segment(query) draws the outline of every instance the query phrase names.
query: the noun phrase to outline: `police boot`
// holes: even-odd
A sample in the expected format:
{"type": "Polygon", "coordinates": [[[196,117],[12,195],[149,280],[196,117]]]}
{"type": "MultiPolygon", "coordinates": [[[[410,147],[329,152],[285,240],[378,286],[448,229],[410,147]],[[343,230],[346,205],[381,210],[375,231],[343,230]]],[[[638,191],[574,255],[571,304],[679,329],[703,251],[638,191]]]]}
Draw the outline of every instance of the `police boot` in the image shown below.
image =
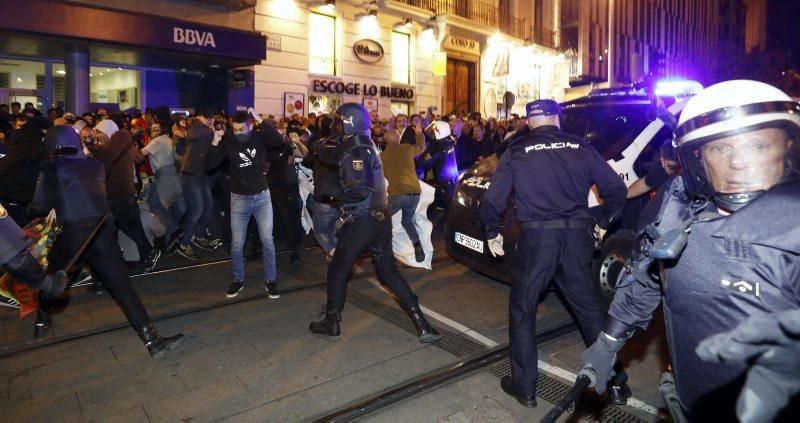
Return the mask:
{"type": "Polygon", "coordinates": [[[614,367],[615,375],[612,377],[607,386],[608,397],[610,402],[615,405],[625,405],[632,394],[630,387],[627,384],[628,377],[618,360],[614,367]]]}
{"type": "Polygon", "coordinates": [[[340,336],[340,330],[341,312],[336,310],[328,310],[324,310],[325,318],[321,321],[309,323],[309,331],[313,334],[325,337],[328,341],[337,341],[340,336]]]}
{"type": "Polygon", "coordinates": [[[418,305],[415,305],[410,307],[407,311],[417,331],[420,343],[432,343],[440,339],[441,336],[436,329],[429,324],[418,305]]]}
{"type": "Polygon", "coordinates": [[[183,333],[168,337],[161,337],[152,323],[148,323],[142,328],[138,330],[139,337],[140,337],[147,348],[149,353],[153,359],[159,359],[165,357],[167,352],[174,350],[184,339],[183,333]]]}
{"type": "Polygon", "coordinates": [[[48,313],[40,309],[37,312],[36,320],[34,327],[34,338],[39,339],[44,337],[49,331],[52,326],[52,319],[48,313]]]}

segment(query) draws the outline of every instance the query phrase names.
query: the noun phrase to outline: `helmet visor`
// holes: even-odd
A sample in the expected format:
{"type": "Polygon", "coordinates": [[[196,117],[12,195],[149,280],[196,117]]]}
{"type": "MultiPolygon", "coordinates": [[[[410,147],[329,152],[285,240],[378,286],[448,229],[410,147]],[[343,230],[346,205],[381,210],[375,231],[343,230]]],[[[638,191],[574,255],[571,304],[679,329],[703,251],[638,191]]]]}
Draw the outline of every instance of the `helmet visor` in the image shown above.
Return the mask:
{"type": "Polygon", "coordinates": [[[742,194],[766,190],[783,180],[788,173],[793,142],[788,132],[780,127],[770,126],[746,132],[741,132],[708,141],[684,144],[679,147],[679,155],[685,174],[684,180],[691,195],[727,194],[742,194]]]}

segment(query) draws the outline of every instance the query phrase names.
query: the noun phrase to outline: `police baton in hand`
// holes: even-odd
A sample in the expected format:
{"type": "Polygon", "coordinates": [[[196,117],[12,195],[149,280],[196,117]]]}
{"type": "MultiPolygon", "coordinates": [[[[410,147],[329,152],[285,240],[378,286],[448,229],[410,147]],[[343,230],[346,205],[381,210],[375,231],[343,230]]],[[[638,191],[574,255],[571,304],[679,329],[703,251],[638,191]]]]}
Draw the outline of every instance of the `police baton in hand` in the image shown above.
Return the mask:
{"type": "Polygon", "coordinates": [[[572,388],[567,393],[548,413],[539,423],[553,423],[568,409],[575,403],[582,393],[591,383],[591,378],[582,371],[578,376],[572,388]]]}
{"type": "Polygon", "coordinates": [[[101,219],[93,229],[75,253],[67,264],[63,269],[64,272],[69,273],[70,269],[76,265],[81,259],[86,251],[93,242],[99,232],[109,217],[107,213],[101,219]]]}

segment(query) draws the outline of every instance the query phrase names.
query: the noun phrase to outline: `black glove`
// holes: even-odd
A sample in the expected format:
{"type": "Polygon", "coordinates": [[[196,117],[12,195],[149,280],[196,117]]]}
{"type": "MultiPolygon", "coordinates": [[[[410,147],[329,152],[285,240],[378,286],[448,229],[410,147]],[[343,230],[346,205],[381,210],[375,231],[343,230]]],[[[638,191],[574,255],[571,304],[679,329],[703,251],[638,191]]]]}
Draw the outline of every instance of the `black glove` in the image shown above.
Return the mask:
{"type": "Polygon", "coordinates": [[[613,367],[616,360],[617,353],[625,343],[627,338],[612,340],[602,331],[598,336],[597,341],[582,353],[582,362],[580,374],[584,374],[591,380],[590,387],[594,387],[598,394],[602,394],[606,389],[609,380],[613,375],[613,367]]]}
{"type": "Polygon", "coordinates": [[[737,416],[742,422],[759,421],[771,421],[796,393],[800,392],[800,309],[759,315],[749,318],[730,331],[708,337],[697,346],[696,352],[704,361],[726,363],[740,363],[751,364],[743,389],[737,401],[737,416]]]}

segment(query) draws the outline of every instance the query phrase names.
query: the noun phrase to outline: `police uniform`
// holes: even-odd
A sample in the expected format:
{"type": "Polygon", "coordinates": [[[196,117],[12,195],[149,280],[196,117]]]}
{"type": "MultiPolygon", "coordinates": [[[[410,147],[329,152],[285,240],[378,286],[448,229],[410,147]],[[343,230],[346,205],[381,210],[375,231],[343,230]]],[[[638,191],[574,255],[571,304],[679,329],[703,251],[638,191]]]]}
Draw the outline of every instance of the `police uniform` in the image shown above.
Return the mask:
{"type": "MultiPolygon", "coordinates": [[[[47,146],[56,157],[43,163],[31,207],[31,214],[42,216],[54,208],[63,230],[55,246],[60,252],[56,257],[61,261],[73,255],[81,247],[103,216],[111,213],[106,194],[106,169],[102,162],[84,157],[75,130],[67,126],[58,126],[48,131],[45,138],[47,146]]],[[[182,339],[182,335],[166,338],[160,337],[152,324],[143,304],[132,286],[125,261],[118,246],[115,228],[112,221],[106,220],[86,252],[84,258],[120,306],[130,324],[137,331],[154,358],[162,356],[166,351],[175,347],[182,339]]],[[[58,269],[68,263],[53,263],[58,269]]]]}
{"type": "Polygon", "coordinates": [[[338,243],[327,272],[327,302],[325,308],[326,320],[311,323],[309,328],[312,333],[325,336],[329,339],[337,339],[340,334],[339,322],[346,297],[346,288],[353,266],[360,255],[369,250],[378,277],[394,294],[402,307],[410,316],[418,332],[420,342],[433,342],[439,338],[438,333],[428,324],[418,306],[418,299],[397,269],[392,249],[392,227],[387,208],[387,190],[381,161],[366,131],[371,127],[369,114],[362,105],[347,102],[336,111],[344,117],[344,135],[338,157],[342,209],[339,221],[338,243]]]}
{"type": "Polygon", "coordinates": [[[667,337],[680,410],[671,409],[692,421],[800,421],[800,412],[800,316],[800,231],[796,212],[800,207],[800,178],[791,158],[791,144],[800,141],[800,106],[774,87],[756,81],[737,80],[714,84],[688,101],[675,135],[684,174],[672,180],[658,191],[660,202],[647,205],[656,210],[640,233],[641,245],[633,259],[630,273],[618,286],[603,333],[583,355],[583,374],[596,374],[599,382],[610,373],[603,364],[617,352],[637,327],[645,329],[659,303],[663,303],[667,337]],[[786,148],[784,156],[777,155],[782,145],[786,148]],[[779,128],[788,136],[781,139],[779,128]]]}
{"type": "MultiPolygon", "coordinates": [[[[481,213],[488,241],[496,238],[509,195],[514,192],[516,203],[516,215],[521,225],[510,295],[510,333],[512,377],[503,381],[503,389],[515,396],[523,405],[535,406],[538,355],[535,337],[536,311],[540,299],[553,279],[575,315],[585,342],[589,344],[601,331],[605,313],[602,309],[590,274],[593,249],[591,229],[595,226],[588,210],[588,195],[592,185],[596,185],[604,200],[603,213],[606,222],[613,220],[621,211],[625,201],[626,189],[619,177],[595,150],[580,138],[564,133],[555,125],[536,126],[524,137],[514,141],[502,156],[484,198],[481,213]]],[[[559,104],[549,100],[539,100],[527,104],[528,117],[560,114],[559,104]]]]}
{"type": "Polygon", "coordinates": [[[416,167],[431,167],[436,184],[433,204],[440,204],[445,210],[449,210],[453,198],[458,177],[458,172],[455,141],[449,136],[443,138],[433,140],[425,151],[418,158],[416,162],[416,167]]]}

